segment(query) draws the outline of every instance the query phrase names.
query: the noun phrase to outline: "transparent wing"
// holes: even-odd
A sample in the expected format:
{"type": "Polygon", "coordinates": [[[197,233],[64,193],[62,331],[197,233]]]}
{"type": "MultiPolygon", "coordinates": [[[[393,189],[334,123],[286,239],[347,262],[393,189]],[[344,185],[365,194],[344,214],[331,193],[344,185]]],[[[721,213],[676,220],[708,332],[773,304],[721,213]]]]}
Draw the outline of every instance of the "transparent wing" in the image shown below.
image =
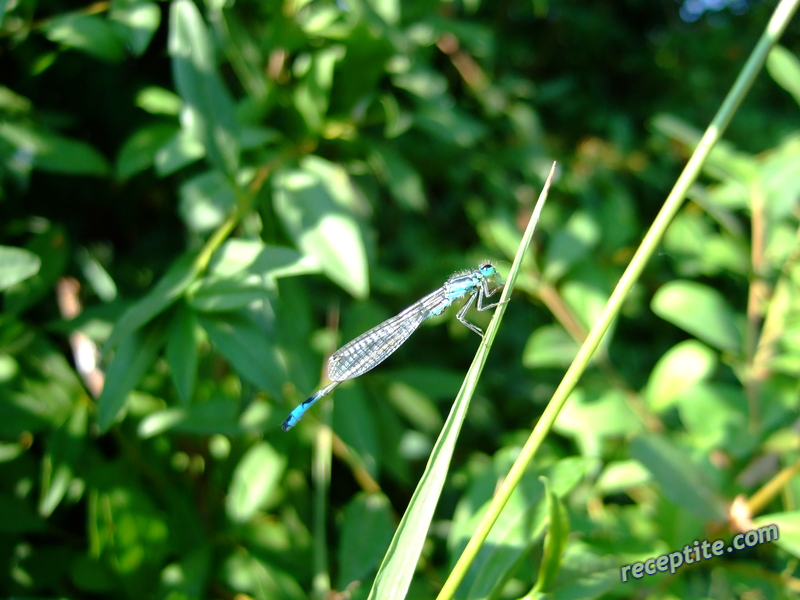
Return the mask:
{"type": "Polygon", "coordinates": [[[335,352],[328,361],[328,377],[333,381],[342,381],[357,377],[377,366],[397,350],[421,324],[425,319],[444,310],[452,302],[446,296],[444,288],[440,288],[407,308],[397,315],[385,321],[356,338],[335,352]]]}

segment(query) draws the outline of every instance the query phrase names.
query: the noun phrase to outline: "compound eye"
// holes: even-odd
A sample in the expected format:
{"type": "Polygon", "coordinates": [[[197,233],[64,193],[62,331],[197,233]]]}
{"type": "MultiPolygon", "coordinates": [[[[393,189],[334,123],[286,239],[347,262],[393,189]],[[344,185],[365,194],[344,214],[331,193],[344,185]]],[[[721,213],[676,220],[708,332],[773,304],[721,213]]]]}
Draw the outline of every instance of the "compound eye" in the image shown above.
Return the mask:
{"type": "Polygon", "coordinates": [[[494,266],[490,263],[484,263],[479,266],[479,269],[482,274],[487,277],[490,276],[496,272],[494,266]]]}

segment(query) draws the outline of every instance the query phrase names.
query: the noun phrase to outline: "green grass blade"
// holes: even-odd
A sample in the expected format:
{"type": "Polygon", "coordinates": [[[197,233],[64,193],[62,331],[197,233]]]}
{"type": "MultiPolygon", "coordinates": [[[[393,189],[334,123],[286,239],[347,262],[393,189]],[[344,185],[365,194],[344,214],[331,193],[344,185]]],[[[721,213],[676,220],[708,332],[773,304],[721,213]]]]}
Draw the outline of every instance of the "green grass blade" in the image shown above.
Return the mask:
{"type": "Polygon", "coordinates": [[[425,470],[380,567],[369,596],[370,599],[391,600],[404,598],[414,573],[439,498],[448,473],[450,463],[457,438],[471,399],[497,331],[522,262],[522,258],[531,240],[554,173],[554,164],[522,240],[502,293],[501,302],[496,311],[458,394],[442,431],[434,447],[425,470]]]}

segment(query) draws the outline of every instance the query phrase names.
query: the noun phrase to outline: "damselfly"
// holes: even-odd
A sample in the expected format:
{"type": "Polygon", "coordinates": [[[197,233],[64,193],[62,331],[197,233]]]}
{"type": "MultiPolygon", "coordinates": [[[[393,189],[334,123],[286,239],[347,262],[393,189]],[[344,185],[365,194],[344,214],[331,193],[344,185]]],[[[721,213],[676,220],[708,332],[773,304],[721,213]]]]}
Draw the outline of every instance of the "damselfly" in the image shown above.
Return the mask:
{"type": "Polygon", "coordinates": [[[295,408],[282,424],[282,430],[287,431],[295,425],[310,407],[337,387],[341,382],[360,376],[380,364],[399,348],[420,325],[424,320],[442,313],[455,301],[466,296],[467,300],[457,314],[458,320],[482,337],[483,333],[480,328],[466,320],[466,313],[477,298],[477,310],[484,311],[497,306],[499,302],[488,305],[483,304],[484,299],[491,297],[505,284],[492,264],[487,262],[474,269],[466,270],[453,274],[441,287],[407,308],[397,315],[383,322],[350,342],[335,352],[327,362],[327,373],[331,382],[295,408]],[[490,289],[489,280],[496,280],[499,285],[490,289]]]}

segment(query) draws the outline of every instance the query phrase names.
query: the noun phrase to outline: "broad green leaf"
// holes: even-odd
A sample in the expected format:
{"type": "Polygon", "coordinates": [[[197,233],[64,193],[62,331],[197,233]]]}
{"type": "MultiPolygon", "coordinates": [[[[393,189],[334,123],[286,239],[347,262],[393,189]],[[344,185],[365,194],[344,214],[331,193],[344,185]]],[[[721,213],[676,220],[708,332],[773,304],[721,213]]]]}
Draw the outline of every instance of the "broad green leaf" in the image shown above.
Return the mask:
{"type": "MultiPolygon", "coordinates": [[[[779,146],[767,153],[762,162],[759,178],[759,186],[766,195],[764,202],[764,208],[771,219],[777,224],[787,218],[791,221],[793,213],[797,205],[797,198],[800,193],[800,183],[797,176],[797,166],[800,161],[800,132],[785,138],[779,146]]],[[[784,266],[782,261],[773,268],[779,270],[784,266]]],[[[791,250],[787,250],[785,254],[787,258],[791,250]]],[[[772,242],[773,234],[767,242],[772,242]]],[[[794,246],[793,242],[786,241],[794,246]]]]}
{"type": "Polygon", "coordinates": [[[416,126],[424,131],[437,141],[463,148],[474,148],[487,134],[487,127],[483,122],[476,119],[466,112],[450,106],[445,102],[437,102],[427,104],[416,115],[416,126]]]}
{"type": "Polygon", "coordinates": [[[226,501],[226,511],[229,518],[233,521],[239,523],[245,522],[252,518],[260,508],[264,506],[276,489],[286,467],[286,457],[276,452],[267,442],[260,442],[249,449],[235,468],[226,501]]]}
{"type": "MultiPolygon", "coordinates": [[[[0,85],[0,108],[9,115],[14,114],[27,114],[31,112],[32,106],[31,100],[26,97],[16,93],[7,87],[0,85]]],[[[0,24],[2,21],[2,11],[0,11],[0,24]]]]}
{"type": "Polygon", "coordinates": [[[233,101],[217,70],[213,54],[214,46],[197,7],[189,0],[174,0],[170,9],[169,48],[176,87],[184,101],[190,117],[185,123],[202,143],[212,164],[230,178],[234,177],[238,168],[239,158],[238,127],[235,116],[233,101]]]}
{"type": "Polygon", "coordinates": [[[735,313],[720,292],[706,285],[691,281],[678,280],[669,282],[660,288],[653,297],[652,304],[653,313],[715,347],[722,350],[737,352],[741,349],[741,334],[737,326],[735,313]]]}
{"type": "Polygon", "coordinates": [[[174,137],[158,150],[155,156],[155,169],[158,176],[165,177],[195,162],[207,154],[203,144],[194,132],[184,129],[175,133],[174,137]]]}
{"type": "Polygon", "coordinates": [[[522,361],[525,366],[531,368],[562,367],[568,366],[574,358],[579,348],[579,344],[568,334],[561,325],[554,324],[539,327],[530,336],[523,352],[522,361]]]}
{"type": "Polygon", "coordinates": [[[252,274],[262,276],[272,280],[279,278],[319,272],[319,266],[314,258],[308,256],[304,256],[291,248],[279,246],[269,246],[258,240],[247,240],[235,238],[227,240],[213,255],[208,270],[209,276],[228,277],[236,275],[252,274]]]}
{"type": "Polygon", "coordinates": [[[104,302],[111,302],[117,298],[118,293],[116,283],[97,258],[85,248],[81,247],[76,250],[74,258],[79,265],[84,276],[94,292],[104,302]]]}
{"type": "Polygon", "coordinates": [[[24,249],[6,246],[0,246],[0,291],[5,290],[14,285],[36,274],[39,270],[41,266],[41,260],[37,255],[24,249]]]}
{"type": "Polygon", "coordinates": [[[152,114],[161,115],[178,116],[183,105],[183,101],[178,95],[171,91],[157,86],[149,86],[140,90],[136,97],[135,104],[140,108],[152,114]]]}
{"type": "Polygon", "coordinates": [[[313,256],[320,265],[326,275],[358,299],[366,297],[368,290],[368,279],[366,253],[363,236],[356,219],[351,211],[340,205],[345,202],[353,202],[352,184],[343,169],[316,157],[313,161],[305,161],[303,169],[280,172],[275,178],[275,210],[303,253],[313,256]],[[319,168],[321,163],[326,163],[326,168],[319,168]]]}
{"type": "Polygon", "coordinates": [[[144,297],[128,308],[116,324],[112,333],[106,343],[105,349],[111,349],[121,340],[128,336],[168,308],[171,304],[181,296],[196,277],[197,269],[194,255],[183,255],[174,261],[171,267],[153,288],[144,297]]]}
{"type": "Polygon", "coordinates": [[[157,151],[173,138],[179,130],[172,124],[155,123],[136,130],[126,141],[117,156],[115,171],[117,179],[124,180],[144,171],[153,165],[157,151]]]}
{"type": "Polygon", "coordinates": [[[793,53],[783,46],[775,44],[767,58],[766,65],[767,70],[771,77],[782,87],[793,96],[796,102],[800,105],[800,61],[793,53]]]}
{"type": "Polygon", "coordinates": [[[276,397],[281,397],[281,387],[285,379],[283,364],[274,343],[274,336],[269,333],[246,312],[218,314],[206,313],[198,315],[199,322],[206,331],[212,344],[231,364],[243,377],[276,397]]]}
{"type": "Polygon", "coordinates": [[[67,265],[69,254],[69,241],[63,228],[59,226],[50,226],[43,233],[33,236],[25,247],[25,251],[35,254],[39,263],[38,271],[31,276],[6,289],[4,308],[9,314],[19,314],[31,307],[48,294],[52,293],[56,285],[57,280],[61,277],[67,265]]]}
{"type": "Polygon", "coordinates": [[[745,540],[751,543],[757,539],[759,543],[774,543],[781,548],[796,558],[800,558],[800,510],[795,510],[764,515],[753,520],[756,527],[755,536],[745,540]]]}
{"type": "MultiPolygon", "coordinates": [[[[586,330],[588,332],[600,316],[608,299],[608,293],[598,289],[592,284],[577,280],[564,282],[561,288],[561,294],[564,300],[586,330]]],[[[607,334],[606,341],[613,336],[607,334]]],[[[613,332],[613,323],[609,331],[613,332]]],[[[603,346],[608,344],[604,341],[603,346]]]]}
{"type": "Polygon", "coordinates": [[[114,63],[120,62],[125,56],[122,42],[108,20],[100,16],[71,13],[66,13],[55,17],[47,22],[44,31],[47,38],[54,42],[83,51],[99,59],[114,63]]]}
{"type": "Polygon", "coordinates": [[[101,431],[106,431],[113,423],[122,409],[129,394],[137,385],[145,373],[152,365],[163,343],[164,333],[157,323],[147,329],[130,333],[119,345],[106,372],[105,383],[100,397],[97,402],[97,424],[101,431]]]}
{"type": "Polygon", "coordinates": [[[374,478],[380,474],[382,439],[375,416],[375,411],[365,393],[360,387],[354,385],[339,387],[334,394],[334,399],[323,399],[322,402],[334,401],[333,414],[333,428],[342,441],[357,452],[361,463],[364,467],[374,478]]]}
{"type": "Polygon", "coordinates": [[[206,436],[215,434],[232,435],[240,435],[245,432],[254,430],[241,425],[239,419],[239,407],[237,402],[229,398],[217,398],[179,408],[171,408],[154,412],[148,415],[141,421],[137,431],[140,437],[147,438],[162,434],[167,431],[175,431],[200,436],[206,436]]]}
{"type": "Polygon", "coordinates": [[[424,212],[428,207],[428,202],[425,193],[422,179],[416,169],[399,153],[389,145],[374,145],[373,153],[370,157],[370,163],[380,181],[385,184],[396,201],[405,208],[417,212],[424,212]]]}
{"type": "Polygon", "coordinates": [[[633,460],[625,460],[611,462],[607,464],[600,475],[597,479],[595,487],[601,495],[609,495],[626,492],[630,489],[649,483],[651,480],[651,475],[641,464],[633,460]]]}
{"type": "Polygon", "coordinates": [[[88,426],[88,403],[83,401],[78,403],[69,419],[53,432],[48,441],[48,450],[42,463],[41,492],[40,500],[38,509],[41,516],[46,517],[50,516],[66,494],[71,483],[77,471],[77,463],[85,445],[88,426]]]}
{"type": "Polygon", "coordinates": [[[715,352],[703,344],[695,340],[686,340],[675,345],[664,354],[651,372],[644,395],[652,410],[660,412],[674,405],[683,391],[702,381],[709,379],[717,367],[718,360],[715,352]]]}
{"type": "Polygon", "coordinates": [[[380,493],[358,493],[343,509],[339,549],[339,589],[344,589],[353,582],[367,580],[377,568],[391,541],[395,526],[392,506],[387,497],[380,493]]]}
{"type": "Polygon", "coordinates": [[[601,234],[597,220],[582,210],[572,215],[565,227],[559,229],[548,247],[544,271],[542,276],[546,281],[554,282],[560,279],[572,265],[586,257],[598,243],[601,234]]]}
{"type": "Polygon", "coordinates": [[[220,225],[236,203],[236,193],[230,183],[220,171],[215,170],[204,173],[189,180],[181,186],[179,212],[188,229],[199,232],[207,232],[220,225]]]}
{"type": "Polygon", "coordinates": [[[203,312],[212,312],[231,311],[246,307],[257,301],[268,299],[274,286],[263,278],[256,275],[252,276],[221,279],[213,278],[205,278],[198,281],[189,292],[189,303],[195,310],[203,312]]]}
{"type": "MultiPolygon", "coordinates": [[[[744,276],[748,274],[750,267],[749,249],[741,242],[728,235],[717,233],[710,220],[707,216],[692,209],[688,209],[678,214],[669,227],[664,239],[664,246],[680,274],[687,277],[694,277],[698,275],[713,276],[727,272],[732,272],[744,276]]],[[[694,193],[694,197],[699,203],[706,204],[706,194],[694,193]]]]}
{"type": "Polygon", "coordinates": [[[12,461],[25,452],[26,448],[24,448],[22,444],[16,443],[12,443],[0,442],[0,463],[12,461]]]}
{"type": "Polygon", "coordinates": [[[748,404],[741,387],[715,382],[700,382],[682,392],[677,402],[680,415],[695,447],[708,451],[719,448],[725,449],[735,457],[744,457],[754,450],[758,443],[747,431],[748,425],[748,404]]]}
{"type": "Polygon", "coordinates": [[[564,554],[560,572],[555,583],[549,592],[541,599],[564,600],[572,600],[580,598],[605,598],[620,588],[620,559],[616,556],[611,556],[601,548],[581,542],[572,541],[568,546],[564,554]]]}
{"type": "Polygon", "coordinates": [[[684,451],[667,438],[656,434],[639,434],[629,443],[630,455],[649,470],[666,498],[690,513],[704,520],[724,522],[726,518],[725,508],[718,494],[710,485],[710,479],[691,459],[684,451]]]}
{"type": "Polygon", "coordinates": [[[228,588],[246,592],[256,600],[308,600],[308,595],[292,576],[274,565],[248,553],[244,548],[238,548],[235,552],[231,553],[222,566],[221,579],[228,588]]]}
{"type": "Polygon", "coordinates": [[[68,175],[106,175],[110,169],[105,159],[95,148],[84,142],[68,138],[42,129],[36,130],[22,125],[6,122],[0,124],[0,137],[16,149],[15,159],[34,169],[68,175]]]}
{"type": "Polygon", "coordinates": [[[594,397],[583,388],[578,387],[573,392],[558,416],[553,428],[560,433],[574,437],[585,456],[597,456],[601,454],[601,442],[605,437],[626,436],[642,428],[642,423],[631,408],[625,393],[621,390],[611,388],[602,391],[600,397],[594,397]]]}
{"type": "Polygon", "coordinates": [[[310,56],[306,55],[305,59],[308,63],[308,71],[294,90],[294,106],[301,114],[310,132],[319,132],[328,109],[335,65],[345,56],[345,46],[335,45],[319,51],[310,56]]]}
{"type": "Polygon", "coordinates": [[[124,41],[127,48],[136,56],[140,56],[145,52],[160,24],[161,12],[157,3],[140,0],[114,0],[109,16],[111,22],[118,34],[124,41]]]}
{"type": "Polygon", "coordinates": [[[183,304],[174,316],[167,339],[166,348],[166,357],[169,364],[171,377],[182,403],[187,405],[191,400],[195,381],[197,376],[198,359],[198,342],[196,338],[196,332],[198,325],[196,315],[189,306],[183,304]]]}

